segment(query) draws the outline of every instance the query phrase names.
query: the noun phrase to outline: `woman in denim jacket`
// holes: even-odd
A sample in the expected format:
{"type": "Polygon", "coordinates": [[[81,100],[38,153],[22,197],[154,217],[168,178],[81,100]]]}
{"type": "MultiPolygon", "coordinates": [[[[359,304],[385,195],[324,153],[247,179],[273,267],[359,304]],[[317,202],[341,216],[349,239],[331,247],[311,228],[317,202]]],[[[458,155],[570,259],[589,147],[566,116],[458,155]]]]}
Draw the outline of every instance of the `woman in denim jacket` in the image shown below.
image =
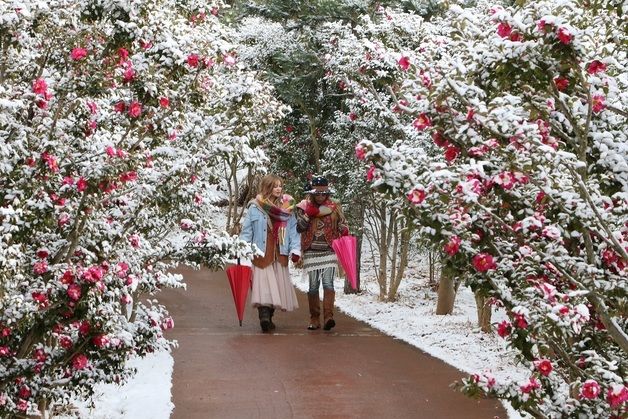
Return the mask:
{"type": "Polygon", "coordinates": [[[253,260],[253,272],[251,301],[252,305],[258,309],[261,329],[264,333],[276,328],[272,320],[275,309],[278,308],[283,311],[291,311],[298,308],[298,304],[294,287],[290,279],[288,268],[288,257],[295,263],[299,261],[301,253],[300,236],[296,229],[296,220],[293,213],[294,201],[292,197],[282,193],[282,181],[278,176],[268,175],[261,180],[257,197],[249,202],[240,237],[243,240],[256,245],[257,253],[253,260]]]}

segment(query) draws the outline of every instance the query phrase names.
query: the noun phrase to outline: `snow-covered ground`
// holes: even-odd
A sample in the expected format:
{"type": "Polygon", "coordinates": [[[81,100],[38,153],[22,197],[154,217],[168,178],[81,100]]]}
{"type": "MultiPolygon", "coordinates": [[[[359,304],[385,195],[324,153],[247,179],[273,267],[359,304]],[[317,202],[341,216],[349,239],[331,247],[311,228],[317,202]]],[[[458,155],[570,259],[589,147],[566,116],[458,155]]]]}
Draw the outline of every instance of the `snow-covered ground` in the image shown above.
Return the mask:
{"type": "Polygon", "coordinates": [[[76,418],[103,419],[168,419],[174,407],[171,398],[173,359],[169,352],[157,352],[142,358],[135,358],[130,361],[130,366],[137,369],[137,374],[124,385],[104,384],[97,387],[92,401],[76,401],[72,403],[76,409],[66,415],[56,417],[62,419],[76,418]]]}

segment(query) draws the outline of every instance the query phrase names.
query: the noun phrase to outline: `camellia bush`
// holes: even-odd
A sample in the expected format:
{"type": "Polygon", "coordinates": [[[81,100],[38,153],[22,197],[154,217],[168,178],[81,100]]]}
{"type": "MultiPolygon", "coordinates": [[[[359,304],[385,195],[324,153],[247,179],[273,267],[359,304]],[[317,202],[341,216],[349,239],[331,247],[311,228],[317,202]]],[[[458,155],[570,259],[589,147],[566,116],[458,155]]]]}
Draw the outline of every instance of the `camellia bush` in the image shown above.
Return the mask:
{"type": "Polygon", "coordinates": [[[181,277],[170,271],[180,260],[220,268],[230,256],[251,254],[249,246],[213,227],[218,210],[211,204],[221,198],[215,190],[225,156],[239,155],[251,165],[262,163],[265,156],[248,145],[254,130],[280,119],[286,109],[275,100],[273,91],[240,61],[230,33],[220,22],[220,5],[201,1],[152,0],[148,1],[73,0],[20,2],[11,0],[0,3],[0,298],[0,417],[46,416],[75,397],[88,398],[97,382],[121,382],[128,377],[127,359],[170,346],[161,333],[174,325],[163,306],[150,296],[163,287],[182,287],[181,277]]]}
{"type": "MultiPolygon", "coordinates": [[[[453,7],[441,18],[423,24],[427,34],[448,32],[446,38],[425,36],[425,45],[409,54],[399,51],[394,57],[408,76],[386,95],[412,118],[407,127],[429,136],[441,151],[437,157],[413,141],[401,141],[390,147],[367,137],[356,149],[357,156],[370,164],[367,175],[373,187],[381,192],[406,199],[405,214],[443,255],[445,264],[461,274],[469,285],[506,310],[508,319],[497,324],[497,333],[518,351],[521,363],[531,370],[526,382],[501,382],[484,372],[463,380],[462,391],[473,396],[491,395],[510,401],[515,408],[538,417],[624,417],[628,412],[628,335],[627,277],[628,271],[628,100],[626,72],[626,33],[619,28],[626,6],[618,2],[519,2],[518,8],[482,5],[472,8],[453,7]]],[[[363,96],[374,105],[388,102],[363,96]]]]}

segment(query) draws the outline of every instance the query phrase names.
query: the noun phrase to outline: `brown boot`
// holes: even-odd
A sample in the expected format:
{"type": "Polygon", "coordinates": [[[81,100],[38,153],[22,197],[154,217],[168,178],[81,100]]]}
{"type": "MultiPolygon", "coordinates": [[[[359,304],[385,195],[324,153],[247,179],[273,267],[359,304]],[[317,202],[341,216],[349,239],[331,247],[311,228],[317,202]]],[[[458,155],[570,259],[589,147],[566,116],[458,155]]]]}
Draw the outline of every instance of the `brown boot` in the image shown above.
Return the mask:
{"type": "Polygon", "coordinates": [[[310,315],[310,322],[307,328],[309,330],[315,330],[321,328],[320,319],[320,301],[318,293],[315,294],[307,293],[310,315]]]}
{"type": "Polygon", "coordinates": [[[335,290],[324,289],[323,306],[324,326],[324,330],[329,331],[335,326],[335,322],[333,318],[333,312],[335,296],[335,290]]]}
{"type": "Polygon", "coordinates": [[[260,324],[260,326],[263,332],[268,332],[270,329],[270,323],[271,325],[270,316],[270,307],[264,306],[259,306],[258,309],[260,324]]]}
{"type": "Polygon", "coordinates": [[[276,326],[273,321],[273,316],[275,312],[275,308],[271,306],[270,311],[269,321],[270,320],[269,330],[275,330],[276,328],[276,326]]]}

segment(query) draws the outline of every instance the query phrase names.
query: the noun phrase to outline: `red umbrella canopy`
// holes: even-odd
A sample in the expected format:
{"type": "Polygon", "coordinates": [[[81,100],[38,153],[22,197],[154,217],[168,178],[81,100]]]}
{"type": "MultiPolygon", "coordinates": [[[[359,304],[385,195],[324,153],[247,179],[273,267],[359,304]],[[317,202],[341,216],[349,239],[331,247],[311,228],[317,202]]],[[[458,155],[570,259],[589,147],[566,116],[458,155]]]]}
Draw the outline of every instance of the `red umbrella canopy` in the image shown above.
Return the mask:
{"type": "Polygon", "coordinates": [[[332,247],[336,254],[341,265],[344,270],[353,289],[357,289],[357,259],[356,254],[357,244],[357,240],[355,236],[347,235],[333,241],[332,243],[332,247]]]}
{"type": "Polygon", "coordinates": [[[245,305],[249,289],[251,285],[251,280],[252,270],[250,267],[238,264],[238,265],[231,266],[226,269],[226,273],[228,278],[235,304],[240,326],[242,326],[242,323],[245,305]]]}

